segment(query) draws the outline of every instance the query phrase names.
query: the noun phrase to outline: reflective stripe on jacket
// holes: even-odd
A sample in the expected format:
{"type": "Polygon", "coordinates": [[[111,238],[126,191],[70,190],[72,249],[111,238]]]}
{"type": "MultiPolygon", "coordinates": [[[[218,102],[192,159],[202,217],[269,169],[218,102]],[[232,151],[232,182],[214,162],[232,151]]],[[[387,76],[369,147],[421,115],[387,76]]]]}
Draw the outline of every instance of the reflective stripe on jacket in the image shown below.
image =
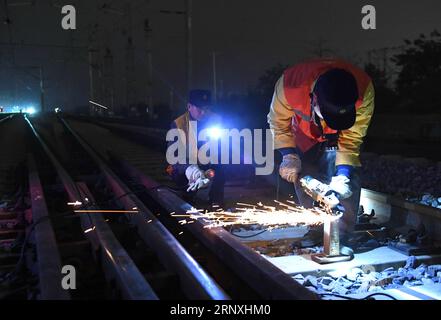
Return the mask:
{"type": "Polygon", "coordinates": [[[362,70],[344,61],[332,59],[320,59],[301,63],[286,70],[276,84],[272,102],[268,116],[268,120],[273,136],[275,149],[296,147],[305,152],[317,143],[325,141],[325,135],[338,133],[338,149],[336,157],[336,165],[345,165],[361,166],[359,159],[360,147],[366,134],[374,109],[374,88],[370,77],[362,70]],[[359,98],[356,104],[356,122],[351,128],[338,132],[330,128],[322,120],[323,134],[317,134],[318,128],[313,121],[310,98],[310,94],[318,77],[325,72],[335,68],[343,69],[352,73],[358,84],[359,98]]]}

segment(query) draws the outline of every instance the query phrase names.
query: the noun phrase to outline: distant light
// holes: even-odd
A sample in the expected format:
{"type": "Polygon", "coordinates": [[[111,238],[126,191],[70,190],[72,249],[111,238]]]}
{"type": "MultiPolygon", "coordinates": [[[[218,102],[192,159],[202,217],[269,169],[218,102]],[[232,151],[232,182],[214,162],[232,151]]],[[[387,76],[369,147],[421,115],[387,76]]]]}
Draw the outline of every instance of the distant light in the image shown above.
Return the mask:
{"type": "Polygon", "coordinates": [[[208,128],[208,136],[211,138],[215,139],[219,139],[221,136],[221,129],[220,129],[217,127],[210,127],[212,128],[208,128]]]}
{"type": "Polygon", "coordinates": [[[26,111],[28,114],[32,114],[36,113],[36,111],[34,107],[28,107],[26,110],[26,111]]]}
{"type": "Polygon", "coordinates": [[[60,108],[56,108],[54,109],[55,113],[58,113],[62,110],[60,108]]]}

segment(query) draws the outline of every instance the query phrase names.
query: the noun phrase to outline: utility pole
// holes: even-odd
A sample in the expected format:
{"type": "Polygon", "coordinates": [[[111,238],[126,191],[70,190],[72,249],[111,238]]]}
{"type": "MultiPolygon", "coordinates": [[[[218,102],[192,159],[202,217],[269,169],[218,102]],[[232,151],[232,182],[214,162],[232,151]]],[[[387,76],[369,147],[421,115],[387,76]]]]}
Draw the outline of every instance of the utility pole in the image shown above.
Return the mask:
{"type": "Polygon", "coordinates": [[[147,59],[148,69],[147,73],[148,77],[147,94],[148,110],[148,115],[152,120],[154,117],[155,111],[153,105],[153,73],[152,50],[152,36],[151,38],[152,30],[148,19],[146,19],[144,24],[144,28],[146,40],[147,52],[147,59]]]}
{"type": "MultiPolygon", "coordinates": [[[[91,45],[88,50],[89,71],[89,100],[91,101],[95,101],[95,97],[94,78],[94,54],[95,50],[94,50],[91,45]]],[[[93,115],[95,107],[94,108],[91,104],[90,107],[90,114],[93,115]]]]}
{"type": "Polygon", "coordinates": [[[213,76],[213,90],[214,104],[218,103],[217,102],[217,82],[216,65],[216,53],[214,50],[212,53],[212,58],[213,76]]]}
{"type": "MultiPolygon", "coordinates": [[[[88,53],[89,75],[89,101],[96,101],[95,75],[95,71],[98,67],[96,60],[96,54],[98,50],[96,48],[96,35],[98,31],[98,24],[93,24],[95,25],[91,25],[88,34],[88,53]]],[[[90,110],[89,108],[90,115],[94,115],[96,107],[90,105],[90,110]]]]}
{"type": "Polygon", "coordinates": [[[43,68],[40,64],[39,68],[40,84],[40,96],[41,112],[43,113],[45,110],[45,96],[44,83],[43,68]]]}
{"type": "MultiPolygon", "coordinates": [[[[13,35],[11,26],[12,24],[12,19],[11,21],[8,7],[34,6],[36,1],[30,1],[10,3],[8,0],[4,0],[5,19],[3,21],[4,24],[7,25],[8,38],[10,47],[10,53],[9,51],[11,63],[15,68],[17,66],[16,61],[15,46],[13,43],[13,35]]],[[[13,98],[14,102],[16,101],[18,88],[17,87],[17,79],[15,74],[13,74],[12,77],[13,78],[12,82],[14,87],[13,94],[13,98]]]]}
{"type": "Polygon", "coordinates": [[[104,87],[104,98],[103,96],[104,103],[110,107],[110,112],[114,112],[114,82],[113,78],[114,74],[113,69],[113,56],[110,49],[106,47],[105,51],[103,67],[104,87]]]}
{"type": "Polygon", "coordinates": [[[186,7],[186,11],[174,10],[160,10],[160,13],[167,14],[185,15],[185,25],[186,51],[186,55],[185,59],[186,63],[186,79],[185,88],[187,93],[192,87],[192,29],[192,0],[185,0],[186,7]]]}
{"type": "Polygon", "coordinates": [[[129,115],[130,113],[130,106],[134,100],[136,96],[134,86],[134,68],[135,70],[134,61],[134,50],[132,32],[132,18],[131,5],[128,1],[126,5],[127,25],[128,35],[127,35],[126,58],[126,106],[129,115]]]}
{"type": "Polygon", "coordinates": [[[187,64],[187,92],[189,92],[192,88],[192,0],[186,0],[186,34],[187,52],[186,56],[187,64]]]}

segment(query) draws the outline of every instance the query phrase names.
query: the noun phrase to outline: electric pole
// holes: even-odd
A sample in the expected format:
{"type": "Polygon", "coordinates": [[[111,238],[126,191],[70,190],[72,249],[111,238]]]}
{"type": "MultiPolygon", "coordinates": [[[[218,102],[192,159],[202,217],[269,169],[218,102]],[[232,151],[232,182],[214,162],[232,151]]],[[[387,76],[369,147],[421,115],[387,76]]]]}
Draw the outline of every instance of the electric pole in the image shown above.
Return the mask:
{"type": "MultiPolygon", "coordinates": [[[[88,41],[89,41],[88,53],[89,73],[89,101],[95,101],[96,97],[95,86],[95,69],[97,68],[96,59],[96,54],[97,50],[95,48],[95,38],[98,26],[98,25],[95,24],[89,33],[88,41]]],[[[90,114],[93,115],[94,113],[95,108],[91,104],[90,106],[90,114]]]]}
{"type": "Polygon", "coordinates": [[[43,113],[45,110],[45,99],[44,94],[45,96],[44,86],[43,69],[43,68],[40,64],[39,68],[40,86],[40,96],[41,112],[43,113]]]}
{"type": "Polygon", "coordinates": [[[185,15],[185,27],[186,49],[186,55],[185,59],[186,63],[186,84],[185,82],[186,95],[192,87],[192,0],[185,0],[186,7],[186,11],[173,10],[160,10],[160,13],[167,14],[185,15]]]}
{"type": "Polygon", "coordinates": [[[130,106],[134,100],[134,96],[136,96],[134,92],[134,50],[132,32],[132,18],[131,5],[128,1],[126,5],[127,25],[128,34],[127,36],[126,57],[126,104],[127,110],[130,115],[130,106]]]}
{"type": "Polygon", "coordinates": [[[186,0],[186,34],[187,52],[186,56],[187,64],[187,94],[192,88],[192,0],[186,0]]]}
{"type": "Polygon", "coordinates": [[[113,56],[109,47],[106,47],[105,51],[103,67],[103,72],[104,82],[103,80],[104,88],[104,95],[103,99],[104,103],[110,107],[110,112],[114,112],[114,79],[113,56]]]}
{"type": "Polygon", "coordinates": [[[154,113],[155,113],[153,105],[153,73],[152,50],[152,36],[151,38],[152,30],[148,19],[146,19],[144,24],[144,28],[146,40],[147,52],[147,59],[148,69],[147,73],[148,77],[147,94],[148,110],[147,109],[148,115],[152,120],[154,117],[154,113]]]}
{"type": "Polygon", "coordinates": [[[212,53],[212,58],[213,76],[213,92],[214,104],[218,103],[217,102],[217,82],[216,65],[216,53],[214,50],[212,53]]]}

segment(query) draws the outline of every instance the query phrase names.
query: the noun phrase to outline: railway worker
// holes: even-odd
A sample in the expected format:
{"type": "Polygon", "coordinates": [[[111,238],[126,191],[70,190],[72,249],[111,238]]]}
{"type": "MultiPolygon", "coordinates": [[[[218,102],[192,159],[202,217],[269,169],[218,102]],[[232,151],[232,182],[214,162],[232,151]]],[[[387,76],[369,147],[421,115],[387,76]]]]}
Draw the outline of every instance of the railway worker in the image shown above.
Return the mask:
{"type": "MultiPolygon", "coordinates": [[[[208,199],[210,205],[216,204],[222,206],[224,201],[224,192],[225,178],[224,169],[221,164],[210,164],[205,165],[195,164],[189,164],[189,155],[187,152],[187,160],[185,164],[175,164],[168,167],[168,173],[179,187],[186,188],[187,194],[191,199],[195,195],[198,190],[209,187],[208,199]],[[214,176],[211,180],[206,174],[210,169],[214,170],[214,176]]],[[[189,145],[190,121],[196,121],[198,131],[194,133],[196,138],[201,130],[219,126],[221,121],[221,117],[211,111],[212,104],[210,91],[197,89],[189,92],[187,107],[187,111],[172,122],[171,129],[179,128],[185,133],[185,150],[192,151],[189,145]]],[[[198,149],[206,142],[198,142],[198,149]]],[[[169,145],[174,142],[169,142],[169,145]]]]}
{"type": "Polygon", "coordinates": [[[344,208],[345,212],[339,223],[341,234],[350,234],[354,229],[359,206],[361,188],[359,174],[361,164],[359,159],[360,147],[367,132],[374,109],[374,88],[370,77],[361,69],[345,61],[334,59],[317,59],[298,64],[285,70],[275,85],[275,90],[268,117],[268,123],[273,134],[274,146],[281,154],[283,159],[279,167],[279,174],[285,180],[294,184],[296,194],[301,205],[307,208],[312,206],[312,199],[306,195],[298,183],[299,175],[309,174],[326,183],[337,193],[344,208]]]}

